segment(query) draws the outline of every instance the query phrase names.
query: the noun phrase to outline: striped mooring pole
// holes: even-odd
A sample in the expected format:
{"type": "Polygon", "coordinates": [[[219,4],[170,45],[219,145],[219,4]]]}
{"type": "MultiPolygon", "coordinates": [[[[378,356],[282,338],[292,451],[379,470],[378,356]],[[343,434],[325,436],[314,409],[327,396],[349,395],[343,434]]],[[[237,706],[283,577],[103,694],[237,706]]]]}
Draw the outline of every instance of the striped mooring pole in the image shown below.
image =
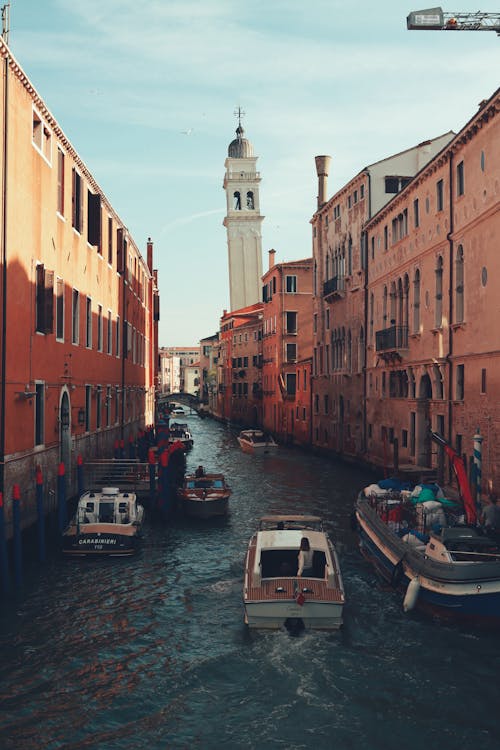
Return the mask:
{"type": "Polygon", "coordinates": [[[476,502],[479,506],[481,499],[482,468],[482,444],[483,438],[480,433],[479,426],[473,439],[473,452],[476,493],[476,502]]]}

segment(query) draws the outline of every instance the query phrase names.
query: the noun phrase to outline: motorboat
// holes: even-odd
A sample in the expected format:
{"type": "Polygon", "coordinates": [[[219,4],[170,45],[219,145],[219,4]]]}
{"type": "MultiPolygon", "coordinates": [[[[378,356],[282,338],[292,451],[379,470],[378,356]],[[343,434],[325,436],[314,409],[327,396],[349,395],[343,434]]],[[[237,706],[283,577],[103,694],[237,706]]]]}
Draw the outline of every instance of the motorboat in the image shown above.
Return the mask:
{"type": "Polygon", "coordinates": [[[334,545],[325,531],[320,517],[304,515],[273,515],[261,518],[257,530],[250,539],[245,564],[243,596],[246,623],[250,629],[278,629],[284,627],[292,631],[305,629],[337,630],[342,626],[345,595],[338,557],[334,545]],[[298,555],[304,536],[308,539],[313,556],[312,569],[298,577],[298,555]]]}
{"type": "Polygon", "coordinates": [[[240,432],[237,438],[239,444],[243,451],[249,453],[266,453],[272,451],[279,446],[271,435],[259,429],[248,429],[240,432]]]}
{"type": "Polygon", "coordinates": [[[136,551],[144,518],[144,507],[137,503],[136,493],[122,492],[116,487],[103,487],[101,491],[87,491],[79,498],[75,514],[63,533],[62,540],[63,553],[70,555],[115,556],[131,555],[136,551]]]}
{"type": "Polygon", "coordinates": [[[193,444],[193,439],[192,434],[188,427],[187,423],[174,422],[169,425],[168,443],[172,444],[177,442],[181,442],[186,450],[192,448],[193,444]]]}
{"type": "Polygon", "coordinates": [[[183,408],[179,406],[175,407],[171,410],[171,415],[174,417],[181,416],[185,416],[185,412],[183,408]]]}
{"type": "Polygon", "coordinates": [[[397,479],[391,478],[374,483],[363,489],[356,500],[353,521],[358,534],[360,551],[384,580],[403,595],[403,607],[404,611],[419,610],[443,620],[467,622],[474,625],[500,625],[500,540],[490,536],[478,525],[476,507],[469,488],[462,458],[441,438],[442,442],[456,472],[461,491],[459,500],[448,500],[437,485],[400,486],[397,479]]]}
{"type": "Polygon", "coordinates": [[[182,486],[178,491],[179,507],[187,514],[193,517],[204,519],[219,516],[223,516],[228,513],[229,499],[232,489],[227,485],[224,475],[220,473],[208,473],[186,475],[182,486]]]}

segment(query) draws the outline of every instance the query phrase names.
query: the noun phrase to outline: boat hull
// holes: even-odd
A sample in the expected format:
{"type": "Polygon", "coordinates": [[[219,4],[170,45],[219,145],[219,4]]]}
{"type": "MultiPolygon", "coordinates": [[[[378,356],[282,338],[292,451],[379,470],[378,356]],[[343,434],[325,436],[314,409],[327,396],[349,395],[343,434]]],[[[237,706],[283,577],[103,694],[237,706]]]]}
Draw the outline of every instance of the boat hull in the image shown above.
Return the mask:
{"type": "Polygon", "coordinates": [[[72,534],[70,533],[63,535],[62,546],[62,550],[65,555],[74,556],[93,556],[97,557],[106,556],[129,556],[135,554],[138,547],[139,539],[137,535],[133,536],[125,535],[109,532],[102,532],[78,533],[76,532],[72,534]]]}
{"type": "Polygon", "coordinates": [[[195,518],[206,519],[214,517],[224,516],[228,513],[229,505],[229,497],[220,497],[212,499],[208,499],[181,497],[181,506],[184,512],[188,515],[195,518]]]}
{"type": "Polygon", "coordinates": [[[343,618],[343,605],[336,603],[307,601],[301,606],[292,599],[285,600],[245,602],[245,621],[249,628],[262,629],[280,629],[287,626],[288,621],[300,621],[305,629],[332,630],[337,630],[342,626],[343,618]]]}
{"type": "Polygon", "coordinates": [[[410,548],[374,514],[358,503],[356,513],[360,551],[373,566],[381,577],[397,591],[405,593],[411,581],[418,579],[419,587],[414,608],[444,620],[459,621],[496,627],[500,625],[500,563],[485,564],[481,576],[481,567],[474,569],[474,564],[460,563],[441,563],[427,558],[423,550],[418,551],[410,548]]]}

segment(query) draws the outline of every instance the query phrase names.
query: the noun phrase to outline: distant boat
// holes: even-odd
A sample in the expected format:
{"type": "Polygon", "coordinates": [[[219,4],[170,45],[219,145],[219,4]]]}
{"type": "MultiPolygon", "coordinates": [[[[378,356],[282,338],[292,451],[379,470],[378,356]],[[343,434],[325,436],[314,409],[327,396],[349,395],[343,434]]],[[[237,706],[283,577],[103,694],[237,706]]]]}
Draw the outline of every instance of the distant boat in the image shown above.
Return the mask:
{"type": "Polygon", "coordinates": [[[278,448],[278,445],[274,439],[270,434],[258,429],[248,429],[240,432],[237,438],[239,444],[243,451],[249,453],[266,453],[278,448]]]}
{"type": "Polygon", "coordinates": [[[185,412],[183,408],[181,407],[174,407],[171,411],[171,415],[175,417],[180,416],[185,416],[185,412]]]}
{"type": "Polygon", "coordinates": [[[284,626],[292,630],[304,628],[328,630],[336,630],[342,625],[345,596],[338,558],[333,544],[323,529],[321,518],[314,516],[279,516],[261,517],[258,529],[250,539],[245,564],[243,597],[245,612],[245,621],[249,628],[276,629],[284,626]],[[298,576],[298,555],[303,537],[308,539],[313,555],[313,566],[310,573],[298,576]]]}
{"type": "Polygon", "coordinates": [[[228,506],[231,489],[227,484],[222,473],[207,473],[202,475],[187,475],[182,486],[178,491],[179,504],[182,510],[190,516],[198,518],[207,518],[226,515],[228,511],[228,506]]]}
{"type": "Polygon", "coordinates": [[[63,553],[76,556],[124,556],[133,554],[136,550],[144,517],[144,508],[138,504],[135,492],[122,492],[116,487],[104,487],[101,492],[85,492],[79,499],[75,515],[63,533],[62,539],[63,553]]]}

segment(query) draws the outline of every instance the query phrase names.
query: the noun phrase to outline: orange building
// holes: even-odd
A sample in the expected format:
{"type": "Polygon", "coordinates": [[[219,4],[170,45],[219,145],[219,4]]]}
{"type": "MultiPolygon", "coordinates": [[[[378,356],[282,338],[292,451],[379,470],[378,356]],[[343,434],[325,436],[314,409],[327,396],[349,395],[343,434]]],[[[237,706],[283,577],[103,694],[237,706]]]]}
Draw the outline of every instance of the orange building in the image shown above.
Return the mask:
{"type": "Polygon", "coordinates": [[[365,379],[366,315],[366,287],[370,258],[366,258],[366,249],[363,231],[365,222],[407,184],[418,171],[450,141],[454,134],[450,132],[365,167],[327,201],[327,181],[330,165],[330,156],[316,156],[318,180],[318,209],[312,218],[314,271],[313,294],[313,337],[314,341],[312,394],[313,414],[312,442],[318,449],[350,456],[364,455],[366,448],[364,399],[365,379]]]}
{"type": "Polygon", "coordinates": [[[440,451],[431,443],[430,430],[439,432],[460,452],[472,457],[475,433],[482,437],[480,488],[500,490],[500,348],[497,327],[500,316],[498,297],[500,270],[498,243],[500,232],[500,90],[496,91],[442,151],[385,207],[366,226],[369,267],[368,281],[366,418],[368,455],[383,464],[396,448],[401,462],[423,467],[438,467],[440,451]]]}
{"type": "Polygon", "coordinates": [[[233,421],[243,425],[254,426],[260,425],[262,410],[261,374],[262,348],[262,303],[257,303],[230,313],[224,312],[220,322],[220,333],[217,357],[217,404],[214,416],[225,421],[233,421]]]}
{"type": "Polygon", "coordinates": [[[269,250],[269,270],[262,276],[263,290],[263,367],[262,371],[263,405],[262,425],[265,430],[271,432],[280,440],[290,442],[301,441],[304,432],[303,425],[296,427],[298,377],[301,371],[297,369],[297,362],[312,356],[312,258],[275,264],[275,250],[269,250]]]}
{"type": "Polygon", "coordinates": [[[159,302],[152,241],[148,241],[145,261],[121,219],[4,42],[0,41],[3,74],[1,87],[2,141],[0,168],[3,191],[1,211],[1,325],[0,484],[9,517],[13,484],[20,484],[24,522],[29,523],[33,509],[35,467],[41,466],[46,486],[55,489],[58,464],[64,461],[69,491],[75,490],[73,470],[77,453],[83,456],[112,456],[114,441],[135,436],[139,428],[154,421],[159,302]]]}

